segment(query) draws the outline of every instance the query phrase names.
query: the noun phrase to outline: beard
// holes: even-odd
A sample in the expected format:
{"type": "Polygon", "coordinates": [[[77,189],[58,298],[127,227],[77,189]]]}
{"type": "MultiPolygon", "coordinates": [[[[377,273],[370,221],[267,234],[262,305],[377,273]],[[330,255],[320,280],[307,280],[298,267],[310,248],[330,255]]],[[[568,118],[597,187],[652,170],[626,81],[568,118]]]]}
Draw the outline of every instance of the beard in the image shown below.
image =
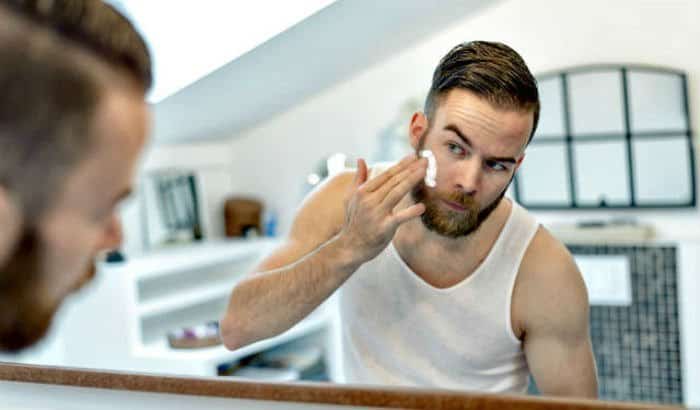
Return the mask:
{"type": "MultiPolygon", "coordinates": [[[[427,210],[421,215],[422,222],[427,229],[440,235],[455,239],[469,235],[476,231],[498,206],[505,194],[513,176],[510,181],[496,199],[482,209],[472,196],[461,192],[441,193],[435,190],[429,190],[423,179],[411,190],[411,195],[415,203],[423,202],[427,210]],[[462,211],[449,211],[440,203],[443,199],[457,204],[465,209],[462,211]]],[[[420,156],[420,151],[424,149],[426,135],[428,131],[420,139],[416,152],[416,156],[420,156]]]]}
{"type": "Polygon", "coordinates": [[[426,210],[421,216],[421,221],[427,229],[440,235],[455,239],[469,235],[476,231],[498,206],[506,192],[507,188],[502,191],[497,198],[485,207],[482,210],[472,196],[459,192],[442,193],[436,192],[430,192],[422,180],[411,192],[412,198],[416,203],[420,202],[424,203],[426,210]],[[448,210],[439,202],[443,200],[455,203],[463,207],[463,211],[454,211],[448,210]]]}
{"type": "MultiPolygon", "coordinates": [[[[45,270],[47,266],[43,257],[45,253],[35,230],[25,230],[13,253],[5,266],[0,267],[0,351],[17,352],[36,343],[45,336],[60,305],[63,297],[58,297],[48,294],[47,290],[61,285],[52,283],[52,279],[45,270]]],[[[90,280],[94,275],[95,271],[94,264],[90,264],[85,273],[71,290],[76,290],[90,280]]]]}

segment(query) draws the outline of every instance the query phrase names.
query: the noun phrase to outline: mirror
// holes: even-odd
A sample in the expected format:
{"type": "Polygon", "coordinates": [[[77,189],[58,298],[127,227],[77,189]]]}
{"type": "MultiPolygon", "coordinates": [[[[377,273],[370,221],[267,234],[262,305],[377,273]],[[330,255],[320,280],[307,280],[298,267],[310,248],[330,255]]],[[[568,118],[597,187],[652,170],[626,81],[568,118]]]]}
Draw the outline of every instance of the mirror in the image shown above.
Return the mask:
{"type": "MultiPolygon", "coordinates": [[[[659,236],[652,240],[613,241],[602,234],[583,245],[566,244],[574,256],[619,255],[629,264],[590,264],[584,273],[590,289],[632,296],[628,305],[592,305],[590,323],[602,399],[700,405],[700,338],[696,318],[700,316],[698,270],[700,266],[694,154],[691,118],[699,118],[699,84],[685,80],[700,76],[696,56],[698,26],[690,17],[699,11],[695,2],[680,2],[671,7],[645,8],[632,1],[610,4],[540,2],[524,7],[517,1],[504,1],[465,14],[451,24],[420,24],[430,32],[397,47],[382,44],[405,32],[371,32],[369,40],[344,26],[343,10],[353,2],[336,2],[314,16],[313,23],[272,39],[270,43],[152,107],[158,123],[183,124],[196,115],[199,122],[221,109],[232,115],[242,106],[263,101],[270,109],[247,121],[200,131],[195,142],[165,145],[171,136],[158,135],[138,175],[138,195],[124,208],[126,241],[123,262],[101,263],[96,280],[65,303],[45,342],[17,356],[2,355],[2,360],[161,374],[266,380],[343,382],[342,323],[335,295],[287,332],[232,352],[219,345],[178,348],[171,341],[200,332],[206,340],[206,324],[221,317],[233,286],[265,256],[281,244],[312,182],[317,185],[322,174],[319,167],[331,153],[345,153],[350,158],[393,161],[410,149],[406,139],[412,111],[421,106],[437,60],[458,42],[481,38],[502,41],[519,51],[539,80],[542,109],[540,125],[517,175],[511,195],[549,230],[557,223],[572,225],[614,225],[613,220],[632,219],[653,227],[659,236]],[[203,240],[175,246],[147,247],[144,242],[143,203],[158,196],[147,193],[151,171],[173,167],[196,173],[203,240]],[[224,237],[224,200],[231,195],[254,196],[277,211],[277,235],[250,239],[224,237]],[[336,72],[322,64],[329,50],[313,48],[316,39],[352,36],[354,46],[342,48],[352,58],[360,58],[365,49],[381,54],[377,60],[358,68],[347,64],[336,72]],[[269,78],[283,78],[294,69],[302,70],[310,88],[332,73],[336,80],[280,109],[277,97],[291,94],[285,88],[267,85],[269,78]],[[312,48],[317,58],[278,64],[271,58],[294,36],[304,37],[297,50],[312,48]],[[236,101],[211,107],[198,91],[218,100],[230,94],[229,85],[236,82],[261,93],[228,96],[236,101]],[[627,280],[605,281],[616,274],[627,280]]],[[[394,21],[397,16],[369,3],[358,3],[362,16],[394,21]]],[[[176,229],[192,226],[187,207],[174,209],[176,229]]],[[[423,13],[452,14],[450,5],[423,7],[423,13]]],[[[230,39],[219,39],[211,48],[224,47],[230,39]]],[[[274,303],[269,310],[284,310],[282,303],[274,303]]],[[[415,30],[414,24],[404,23],[404,30],[415,30]]],[[[624,226],[617,231],[633,231],[635,226],[624,226]]]]}

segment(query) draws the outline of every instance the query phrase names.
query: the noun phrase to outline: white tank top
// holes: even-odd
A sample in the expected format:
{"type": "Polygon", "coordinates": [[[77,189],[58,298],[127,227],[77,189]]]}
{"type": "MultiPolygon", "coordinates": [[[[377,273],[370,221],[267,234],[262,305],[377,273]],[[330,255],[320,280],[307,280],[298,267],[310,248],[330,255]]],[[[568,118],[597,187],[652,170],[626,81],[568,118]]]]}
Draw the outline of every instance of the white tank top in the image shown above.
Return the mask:
{"type": "Polygon", "coordinates": [[[392,243],[377,257],[361,266],[340,289],[340,324],[342,335],[342,364],[345,381],[349,383],[430,387],[504,393],[524,393],[527,388],[528,368],[521,342],[512,331],[510,310],[514,284],[523,256],[538,228],[536,220],[514,201],[511,214],[488,255],[482,263],[469,277],[452,287],[441,289],[433,287],[418,276],[405,264],[392,243]]]}

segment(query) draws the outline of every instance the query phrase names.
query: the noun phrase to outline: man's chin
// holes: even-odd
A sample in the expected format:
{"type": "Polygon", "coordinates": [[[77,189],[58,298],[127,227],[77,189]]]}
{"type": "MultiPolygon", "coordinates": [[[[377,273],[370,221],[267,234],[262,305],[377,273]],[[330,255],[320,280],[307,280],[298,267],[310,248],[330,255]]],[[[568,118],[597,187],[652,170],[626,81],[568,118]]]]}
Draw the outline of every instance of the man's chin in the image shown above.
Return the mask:
{"type": "Polygon", "coordinates": [[[501,202],[503,195],[501,195],[484,209],[479,210],[472,206],[465,204],[463,209],[457,209],[451,206],[440,199],[424,199],[423,202],[426,206],[426,211],[421,216],[422,223],[427,229],[442,236],[454,239],[466,237],[475,233],[489,217],[501,202]]]}
{"type": "Polygon", "coordinates": [[[22,306],[22,310],[17,309],[13,318],[6,314],[0,319],[0,350],[17,353],[36,344],[46,335],[51,326],[52,321],[57,309],[53,309],[40,312],[30,307],[22,306]]]}
{"type": "Polygon", "coordinates": [[[19,300],[15,299],[15,303],[9,302],[12,297],[4,298],[0,295],[0,350],[15,353],[19,352],[34,345],[47,335],[54,317],[62,302],[73,293],[78,291],[91,281],[97,271],[92,263],[87,269],[79,282],[65,295],[61,295],[56,302],[50,303],[48,297],[40,298],[36,289],[24,289],[25,295],[19,300]]]}
{"type": "Polygon", "coordinates": [[[94,263],[91,263],[86,269],[84,274],[72,289],[72,292],[76,292],[83,288],[86,285],[92,281],[96,274],[96,267],[94,263]]]}
{"type": "Polygon", "coordinates": [[[474,212],[469,210],[459,211],[438,209],[443,207],[441,204],[436,204],[436,207],[426,212],[420,217],[423,224],[428,230],[436,233],[441,236],[455,239],[467,236],[475,231],[478,227],[479,223],[473,216],[474,212]]]}

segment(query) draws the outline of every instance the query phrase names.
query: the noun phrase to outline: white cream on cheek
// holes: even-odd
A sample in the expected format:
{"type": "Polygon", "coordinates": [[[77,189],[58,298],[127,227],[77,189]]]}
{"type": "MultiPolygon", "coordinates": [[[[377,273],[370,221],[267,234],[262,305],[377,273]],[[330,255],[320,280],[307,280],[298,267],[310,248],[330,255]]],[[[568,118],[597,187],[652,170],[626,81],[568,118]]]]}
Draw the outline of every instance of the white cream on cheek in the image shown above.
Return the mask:
{"type": "Polygon", "coordinates": [[[420,152],[420,156],[428,159],[428,166],[424,180],[425,184],[433,189],[436,185],[437,165],[433,152],[429,150],[423,150],[420,152]]]}

